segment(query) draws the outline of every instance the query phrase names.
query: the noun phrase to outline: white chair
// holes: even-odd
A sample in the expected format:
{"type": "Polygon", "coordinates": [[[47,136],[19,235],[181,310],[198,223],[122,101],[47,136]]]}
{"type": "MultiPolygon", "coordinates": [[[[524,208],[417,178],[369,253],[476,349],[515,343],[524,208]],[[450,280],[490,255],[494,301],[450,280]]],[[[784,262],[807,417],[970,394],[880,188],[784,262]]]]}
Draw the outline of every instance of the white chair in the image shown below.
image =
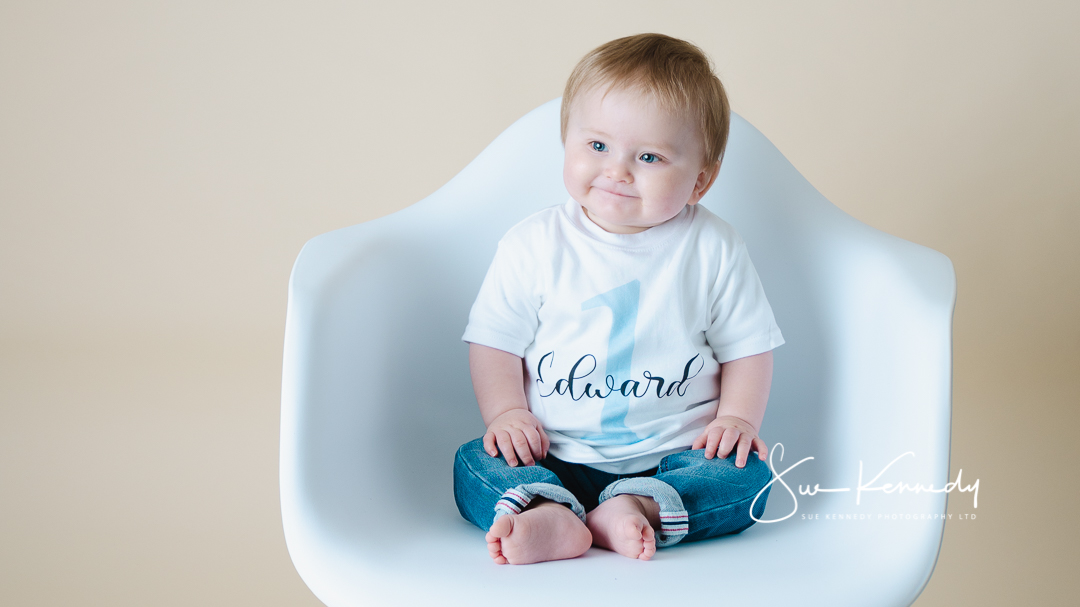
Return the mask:
{"type": "MultiPolygon", "coordinates": [[[[510,127],[454,179],[426,199],[390,216],[318,236],[304,245],[291,276],[284,355],[280,467],[282,515],[288,548],[300,576],[326,605],[544,605],[571,599],[569,604],[894,605],[911,605],[931,576],[942,537],[947,494],[909,491],[915,484],[940,489],[948,482],[951,393],[951,322],[956,282],[950,261],[941,254],[870,228],[836,208],[814,189],[760,132],[736,115],[720,178],[702,204],[735,226],[746,242],[787,343],[775,351],[775,380],[761,435],[771,447],[782,442],[784,459],[773,449],[776,472],[812,456],[782,477],[796,494],[798,485],[852,490],[798,496],[797,512],[784,521],[757,524],[741,534],[661,550],[651,562],[639,562],[594,548],[578,559],[525,566],[496,566],[488,556],[483,532],[460,518],[453,500],[452,467],[456,447],[485,431],[470,384],[466,345],[460,341],[472,303],[502,234],[529,213],[567,200],[561,177],[562,149],[559,138],[559,99],[537,108],[510,127]],[[861,461],[864,484],[906,451],[873,485],[907,483],[901,493],[856,492],[861,461]]],[[[779,483],[773,486],[764,520],[780,519],[796,509],[794,497],[779,483]]]]}

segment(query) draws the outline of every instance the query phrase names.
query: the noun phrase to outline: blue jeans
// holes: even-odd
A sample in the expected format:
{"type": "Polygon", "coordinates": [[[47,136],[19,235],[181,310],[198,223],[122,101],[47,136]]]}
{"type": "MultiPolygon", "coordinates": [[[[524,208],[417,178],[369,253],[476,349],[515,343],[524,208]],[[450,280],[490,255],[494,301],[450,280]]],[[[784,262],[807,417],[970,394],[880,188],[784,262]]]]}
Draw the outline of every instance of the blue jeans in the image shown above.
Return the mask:
{"type": "Polygon", "coordinates": [[[493,457],[484,450],[482,439],[477,439],[460,446],[454,462],[454,486],[456,503],[462,516],[485,531],[502,515],[521,512],[534,497],[542,497],[566,504],[584,523],[586,514],[605,500],[620,494],[633,494],[651,497],[660,505],[661,527],[657,535],[657,547],[669,546],[682,541],[694,541],[743,531],[755,522],[749,513],[753,502],[753,517],[762,518],[769,490],[756,497],[772,478],[768,465],[751,452],[743,469],[735,467],[735,451],[726,458],[704,459],[704,449],[689,450],[665,456],[657,468],[630,474],[612,474],[581,464],[565,462],[550,454],[532,466],[509,466],[502,455],[493,457]]]}

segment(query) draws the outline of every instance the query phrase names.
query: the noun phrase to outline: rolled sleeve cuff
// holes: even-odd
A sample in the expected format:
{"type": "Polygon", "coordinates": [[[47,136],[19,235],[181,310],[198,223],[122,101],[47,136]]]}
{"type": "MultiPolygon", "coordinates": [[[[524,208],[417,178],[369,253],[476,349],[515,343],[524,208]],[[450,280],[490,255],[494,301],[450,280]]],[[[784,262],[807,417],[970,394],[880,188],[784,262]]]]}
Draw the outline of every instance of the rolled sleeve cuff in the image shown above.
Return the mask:
{"type": "Polygon", "coordinates": [[[713,348],[713,352],[717,362],[721,364],[742,358],[768,352],[786,343],[778,328],[774,327],[769,333],[757,335],[719,348],[713,348]]]}
{"type": "Polygon", "coordinates": [[[531,341],[526,342],[517,338],[493,331],[475,328],[469,325],[462,338],[462,341],[481,345],[493,348],[507,352],[523,358],[525,350],[531,341]]]}

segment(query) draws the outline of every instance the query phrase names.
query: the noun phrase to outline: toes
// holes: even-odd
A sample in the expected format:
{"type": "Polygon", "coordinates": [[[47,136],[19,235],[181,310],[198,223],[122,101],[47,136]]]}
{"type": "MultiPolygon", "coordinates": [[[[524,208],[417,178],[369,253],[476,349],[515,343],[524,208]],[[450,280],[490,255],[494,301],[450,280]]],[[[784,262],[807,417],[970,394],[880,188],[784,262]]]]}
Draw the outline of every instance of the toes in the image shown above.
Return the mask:
{"type": "Polygon", "coordinates": [[[611,549],[629,558],[640,558],[643,551],[645,530],[647,528],[651,529],[643,517],[632,516],[627,516],[618,524],[615,536],[611,538],[613,543],[611,549]]]}
{"type": "Polygon", "coordinates": [[[649,560],[654,555],[656,550],[655,541],[655,532],[650,525],[646,525],[643,530],[642,538],[643,540],[643,553],[638,557],[642,560],[649,560]]]}
{"type": "Polygon", "coordinates": [[[496,564],[508,564],[508,559],[502,554],[502,539],[510,535],[513,528],[513,517],[509,515],[501,517],[493,524],[486,535],[489,554],[496,564]]]}
{"type": "Polygon", "coordinates": [[[655,544],[655,532],[651,525],[646,524],[643,527],[642,539],[647,543],[655,544]]]}
{"type": "Polygon", "coordinates": [[[502,558],[501,542],[497,540],[493,541],[489,540],[487,546],[488,551],[491,558],[497,562],[499,558],[502,558]]]}
{"type": "Polygon", "coordinates": [[[509,536],[513,528],[514,519],[513,515],[504,515],[492,524],[487,534],[489,542],[496,538],[500,539],[509,536]]]}

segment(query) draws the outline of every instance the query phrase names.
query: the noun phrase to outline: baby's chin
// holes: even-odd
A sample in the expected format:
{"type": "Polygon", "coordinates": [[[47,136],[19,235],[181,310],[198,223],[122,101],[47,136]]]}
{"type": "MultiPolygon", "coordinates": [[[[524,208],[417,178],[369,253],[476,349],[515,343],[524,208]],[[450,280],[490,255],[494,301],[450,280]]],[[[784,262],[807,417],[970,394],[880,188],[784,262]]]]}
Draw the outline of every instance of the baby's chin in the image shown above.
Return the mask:
{"type": "Polygon", "coordinates": [[[589,212],[587,208],[583,207],[586,216],[595,224],[602,229],[610,233],[627,234],[639,233],[653,226],[646,226],[636,225],[636,223],[622,218],[618,218],[607,216],[597,216],[597,214],[589,212]]]}

